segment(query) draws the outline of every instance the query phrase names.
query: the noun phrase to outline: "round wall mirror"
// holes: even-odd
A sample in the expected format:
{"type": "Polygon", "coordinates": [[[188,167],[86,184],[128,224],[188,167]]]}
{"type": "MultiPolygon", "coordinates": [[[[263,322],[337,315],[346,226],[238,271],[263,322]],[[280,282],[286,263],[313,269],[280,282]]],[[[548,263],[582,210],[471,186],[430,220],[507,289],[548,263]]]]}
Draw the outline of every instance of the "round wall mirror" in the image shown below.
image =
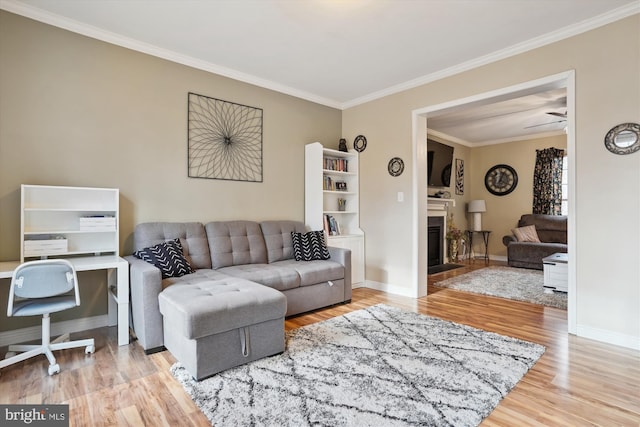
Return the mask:
{"type": "Polygon", "coordinates": [[[635,123],[626,123],[613,127],[607,134],[604,141],[605,147],[614,154],[630,154],[639,150],[640,150],[640,125],[635,123]]]}

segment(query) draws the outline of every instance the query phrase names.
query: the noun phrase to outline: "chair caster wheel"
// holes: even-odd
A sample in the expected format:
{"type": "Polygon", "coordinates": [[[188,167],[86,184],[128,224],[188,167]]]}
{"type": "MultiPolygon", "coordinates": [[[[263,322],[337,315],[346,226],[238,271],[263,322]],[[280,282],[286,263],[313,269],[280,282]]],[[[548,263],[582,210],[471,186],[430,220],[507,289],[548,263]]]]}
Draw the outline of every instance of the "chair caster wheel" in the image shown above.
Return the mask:
{"type": "Polygon", "coordinates": [[[94,345],[90,345],[86,347],[85,352],[87,354],[91,354],[95,352],[95,347],[94,345]]]}
{"type": "Polygon", "coordinates": [[[48,369],[48,374],[51,376],[55,374],[60,372],[60,368],[59,364],[52,364],[54,365],[50,365],[48,369]]]}
{"type": "Polygon", "coordinates": [[[5,359],[8,359],[15,356],[16,354],[16,352],[7,352],[5,355],[5,359]]]}

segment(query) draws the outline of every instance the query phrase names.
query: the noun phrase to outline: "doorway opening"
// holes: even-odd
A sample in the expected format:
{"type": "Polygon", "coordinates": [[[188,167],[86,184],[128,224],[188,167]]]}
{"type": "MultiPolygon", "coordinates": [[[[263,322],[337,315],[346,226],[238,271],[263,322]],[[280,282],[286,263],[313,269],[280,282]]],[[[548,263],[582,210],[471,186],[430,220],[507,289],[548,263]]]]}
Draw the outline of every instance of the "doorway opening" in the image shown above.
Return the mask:
{"type": "Polygon", "coordinates": [[[567,172],[568,206],[568,226],[567,241],[570,255],[568,265],[568,307],[567,312],[569,333],[576,334],[576,273],[575,250],[576,244],[575,221],[575,85],[575,72],[571,70],[563,73],[476,95],[440,104],[423,107],[412,112],[413,130],[413,184],[416,203],[413,211],[415,250],[413,259],[414,265],[415,293],[418,297],[427,295],[428,257],[428,204],[426,187],[427,171],[427,130],[429,118],[446,111],[452,111],[472,106],[484,105],[537,93],[557,88],[565,88],[567,96],[566,124],[568,168],[567,172]]]}

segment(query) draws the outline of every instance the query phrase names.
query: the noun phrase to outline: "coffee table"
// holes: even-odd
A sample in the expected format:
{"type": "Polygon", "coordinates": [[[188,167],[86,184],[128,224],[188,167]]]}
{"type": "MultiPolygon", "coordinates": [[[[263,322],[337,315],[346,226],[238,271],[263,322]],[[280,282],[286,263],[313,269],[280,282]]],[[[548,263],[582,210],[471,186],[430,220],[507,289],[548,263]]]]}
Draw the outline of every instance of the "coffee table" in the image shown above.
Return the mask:
{"type": "Polygon", "coordinates": [[[542,259],[544,274],[544,282],[545,292],[551,292],[555,291],[568,292],[568,253],[555,253],[542,259]]]}

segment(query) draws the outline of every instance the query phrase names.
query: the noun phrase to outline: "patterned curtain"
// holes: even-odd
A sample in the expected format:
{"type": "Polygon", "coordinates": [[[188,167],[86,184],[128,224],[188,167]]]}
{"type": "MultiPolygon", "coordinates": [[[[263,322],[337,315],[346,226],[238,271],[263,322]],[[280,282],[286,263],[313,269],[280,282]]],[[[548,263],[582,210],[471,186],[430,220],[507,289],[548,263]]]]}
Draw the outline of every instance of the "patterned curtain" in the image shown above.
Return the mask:
{"type": "Polygon", "coordinates": [[[534,172],[533,187],[533,206],[532,213],[538,214],[561,215],[562,181],[562,174],[564,150],[555,148],[548,148],[541,150],[536,150],[536,160],[534,172]]]}

